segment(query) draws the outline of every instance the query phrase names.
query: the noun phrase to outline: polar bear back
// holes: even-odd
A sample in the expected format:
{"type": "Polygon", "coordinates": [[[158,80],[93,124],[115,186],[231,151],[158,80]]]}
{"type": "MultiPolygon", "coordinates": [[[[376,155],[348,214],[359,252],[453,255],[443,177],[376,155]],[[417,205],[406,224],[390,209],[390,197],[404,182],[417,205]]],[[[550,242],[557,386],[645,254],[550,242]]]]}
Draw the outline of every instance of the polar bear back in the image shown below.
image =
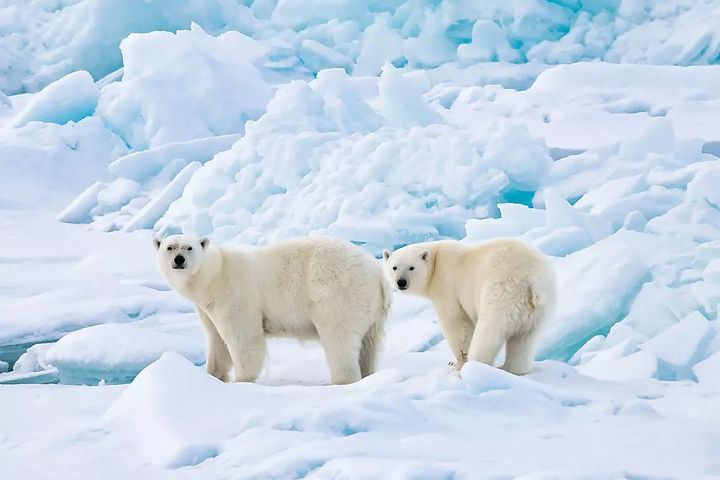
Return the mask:
{"type": "Polygon", "coordinates": [[[267,323],[268,334],[284,336],[315,337],[312,319],[319,309],[342,316],[346,314],[365,315],[374,319],[387,302],[384,293],[388,289],[380,265],[358,247],[341,240],[320,236],[286,240],[268,246],[249,249],[234,247],[222,247],[225,283],[233,285],[232,290],[241,297],[251,297],[236,300],[262,305],[264,318],[267,323]]]}
{"type": "Polygon", "coordinates": [[[531,297],[527,300],[538,303],[548,301],[546,307],[551,309],[556,293],[555,277],[551,267],[543,254],[533,247],[515,239],[498,239],[475,245],[469,245],[451,241],[434,242],[432,248],[436,260],[428,292],[432,297],[450,299],[459,302],[471,318],[477,316],[477,308],[489,286],[522,282],[527,284],[531,297]]]}

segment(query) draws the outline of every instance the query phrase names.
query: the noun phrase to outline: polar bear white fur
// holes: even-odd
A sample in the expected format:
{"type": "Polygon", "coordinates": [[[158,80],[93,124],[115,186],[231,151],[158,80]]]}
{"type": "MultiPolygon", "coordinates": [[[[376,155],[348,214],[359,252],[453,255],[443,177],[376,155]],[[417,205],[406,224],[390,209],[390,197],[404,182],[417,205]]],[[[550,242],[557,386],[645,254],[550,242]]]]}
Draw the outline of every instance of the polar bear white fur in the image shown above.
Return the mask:
{"type": "Polygon", "coordinates": [[[503,369],[515,374],[526,374],[532,370],[538,335],[541,326],[554,309],[557,288],[554,272],[544,255],[534,247],[513,239],[498,239],[474,246],[454,241],[443,241],[413,244],[392,252],[384,251],[384,270],[388,279],[401,291],[429,298],[433,304],[439,319],[440,326],[455,357],[454,367],[459,370],[468,359],[492,365],[502,346],[506,344],[506,358],[503,369]]]}
{"type": "Polygon", "coordinates": [[[181,235],[175,235],[155,241],[159,268],[173,289],[192,302],[207,335],[207,372],[224,381],[228,380],[230,367],[234,368],[236,381],[255,381],[262,369],[266,351],[266,337],[273,336],[319,340],[325,352],[333,384],[347,384],[373,373],[390,305],[391,292],[379,263],[348,242],[324,237],[309,237],[283,241],[271,246],[252,248],[210,245],[207,239],[181,235]]]}

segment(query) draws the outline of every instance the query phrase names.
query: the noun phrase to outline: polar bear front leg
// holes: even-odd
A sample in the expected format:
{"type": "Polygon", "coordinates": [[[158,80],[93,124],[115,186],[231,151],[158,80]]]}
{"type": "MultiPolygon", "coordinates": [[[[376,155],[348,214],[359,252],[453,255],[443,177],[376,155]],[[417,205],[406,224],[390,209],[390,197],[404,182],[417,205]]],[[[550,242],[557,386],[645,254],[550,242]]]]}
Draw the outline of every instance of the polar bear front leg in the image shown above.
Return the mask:
{"type": "Polygon", "coordinates": [[[455,359],[448,363],[452,368],[459,371],[467,360],[468,353],[473,333],[474,327],[472,322],[459,305],[456,305],[452,307],[436,306],[440,326],[443,334],[447,340],[455,359]]]}
{"type": "Polygon", "coordinates": [[[224,382],[229,381],[229,371],[232,366],[232,361],[226,345],[208,315],[200,308],[196,307],[196,313],[202,325],[207,337],[206,365],[206,369],[208,373],[224,382]]]}
{"type": "Polygon", "coordinates": [[[266,351],[266,340],[262,325],[262,315],[258,313],[252,313],[245,311],[234,310],[213,318],[221,336],[227,346],[235,372],[235,382],[252,382],[256,380],[262,369],[266,351]]]}

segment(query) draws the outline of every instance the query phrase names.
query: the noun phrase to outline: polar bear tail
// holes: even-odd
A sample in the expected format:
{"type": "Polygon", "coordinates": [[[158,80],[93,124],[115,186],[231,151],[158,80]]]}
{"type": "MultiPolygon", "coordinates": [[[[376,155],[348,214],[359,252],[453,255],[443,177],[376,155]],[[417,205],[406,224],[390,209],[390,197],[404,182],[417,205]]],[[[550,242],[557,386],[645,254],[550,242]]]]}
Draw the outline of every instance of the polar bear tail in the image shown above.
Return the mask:
{"type": "Polygon", "coordinates": [[[359,361],[361,373],[363,378],[375,372],[378,353],[384,337],[384,330],[385,324],[391,305],[391,292],[388,283],[383,279],[381,282],[381,306],[375,321],[370,327],[362,339],[359,361]]]}

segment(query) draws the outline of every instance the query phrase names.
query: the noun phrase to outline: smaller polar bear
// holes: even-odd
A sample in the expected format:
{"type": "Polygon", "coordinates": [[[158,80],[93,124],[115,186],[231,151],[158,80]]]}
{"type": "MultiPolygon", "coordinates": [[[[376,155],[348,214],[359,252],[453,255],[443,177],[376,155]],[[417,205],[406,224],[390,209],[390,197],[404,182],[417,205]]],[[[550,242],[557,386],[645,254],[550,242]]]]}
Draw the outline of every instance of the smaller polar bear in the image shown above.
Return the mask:
{"type": "Polygon", "coordinates": [[[262,369],[266,351],[266,337],[273,336],[320,340],[325,352],[333,384],[347,384],[373,373],[390,305],[391,292],[379,263],[348,242],[324,237],[310,237],[284,241],[271,246],[252,248],[210,245],[207,239],[175,234],[162,240],[155,239],[159,268],[173,289],[192,302],[207,335],[207,372],[224,381],[228,380],[229,370],[234,367],[236,381],[255,381],[262,369]]]}
{"type": "Polygon", "coordinates": [[[386,276],[400,291],[425,297],[432,301],[442,330],[455,357],[454,367],[459,370],[466,361],[470,360],[492,365],[503,345],[507,344],[504,369],[517,375],[529,373],[532,369],[539,329],[553,310],[556,300],[556,281],[554,273],[545,256],[535,248],[514,239],[497,239],[483,244],[469,245],[454,241],[441,241],[409,245],[394,252],[384,251],[384,268],[386,276]]]}

